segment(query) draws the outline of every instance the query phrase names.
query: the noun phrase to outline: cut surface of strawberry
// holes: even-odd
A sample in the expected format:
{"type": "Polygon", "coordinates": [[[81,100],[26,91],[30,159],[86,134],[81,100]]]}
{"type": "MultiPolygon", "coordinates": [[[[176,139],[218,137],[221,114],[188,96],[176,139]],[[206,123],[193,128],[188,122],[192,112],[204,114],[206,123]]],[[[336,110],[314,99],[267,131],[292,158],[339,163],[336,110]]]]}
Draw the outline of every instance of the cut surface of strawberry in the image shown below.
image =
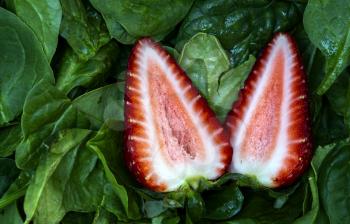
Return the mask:
{"type": "Polygon", "coordinates": [[[151,189],[162,192],[175,190],[185,183],[187,179],[202,177],[209,179],[215,179],[222,175],[228,168],[232,158],[232,149],[230,145],[228,136],[203,97],[199,93],[185,73],[162,47],[148,38],[143,38],[136,43],[129,59],[125,93],[125,125],[126,149],[125,156],[128,167],[140,182],[151,189]]]}
{"type": "Polygon", "coordinates": [[[307,169],[312,153],[308,108],[306,78],[295,42],[289,34],[277,33],[264,50],[247,79],[244,87],[240,92],[238,99],[234,104],[226,120],[226,126],[229,132],[231,144],[234,150],[232,162],[230,169],[233,172],[253,176],[262,184],[269,187],[281,187],[292,183],[307,169]]]}

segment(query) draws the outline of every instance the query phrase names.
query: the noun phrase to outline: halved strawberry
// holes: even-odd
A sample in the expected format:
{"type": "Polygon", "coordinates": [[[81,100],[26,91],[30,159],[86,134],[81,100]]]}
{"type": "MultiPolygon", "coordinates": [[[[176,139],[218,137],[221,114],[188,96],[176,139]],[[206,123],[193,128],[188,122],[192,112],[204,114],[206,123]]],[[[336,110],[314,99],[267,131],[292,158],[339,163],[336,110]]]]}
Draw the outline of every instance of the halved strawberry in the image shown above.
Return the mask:
{"type": "Polygon", "coordinates": [[[229,131],[231,144],[234,150],[231,168],[232,172],[255,176],[261,184],[270,187],[278,187],[290,184],[297,179],[307,167],[311,159],[312,149],[310,137],[310,128],[308,110],[306,78],[295,41],[287,34],[277,33],[262,54],[245,83],[244,87],[240,92],[239,96],[227,118],[226,125],[229,131]]]}
{"type": "Polygon", "coordinates": [[[178,189],[187,179],[201,176],[210,179],[216,179],[226,171],[232,159],[232,149],[230,145],[228,136],[203,97],[199,93],[185,73],[162,47],[147,37],[138,41],[129,58],[128,73],[126,80],[125,103],[126,147],[126,160],[130,170],[142,184],[156,191],[172,191],[178,189]]]}

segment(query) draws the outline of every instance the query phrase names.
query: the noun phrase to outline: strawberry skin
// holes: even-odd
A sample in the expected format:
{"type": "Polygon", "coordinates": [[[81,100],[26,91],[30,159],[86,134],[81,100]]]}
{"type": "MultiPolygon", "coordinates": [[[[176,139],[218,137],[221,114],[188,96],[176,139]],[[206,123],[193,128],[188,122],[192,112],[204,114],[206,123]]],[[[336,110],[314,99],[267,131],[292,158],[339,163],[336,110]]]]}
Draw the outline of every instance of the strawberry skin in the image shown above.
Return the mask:
{"type": "Polygon", "coordinates": [[[288,185],[294,182],[307,168],[311,160],[312,150],[308,107],[306,78],[298,51],[296,43],[289,34],[277,33],[261,55],[247,79],[244,87],[240,92],[238,99],[233,105],[225,123],[230,136],[230,142],[234,150],[230,171],[256,177],[261,184],[268,187],[279,187],[288,185]]]}
{"type": "Polygon", "coordinates": [[[232,149],[229,143],[229,138],[224,129],[219,122],[205,100],[199,93],[185,73],[168,53],[158,44],[148,38],[143,38],[137,42],[129,57],[128,72],[126,79],[125,100],[125,132],[126,142],[125,159],[130,170],[141,184],[155,191],[163,192],[176,190],[190,178],[203,177],[210,179],[215,179],[222,175],[228,168],[232,158],[232,149]]]}

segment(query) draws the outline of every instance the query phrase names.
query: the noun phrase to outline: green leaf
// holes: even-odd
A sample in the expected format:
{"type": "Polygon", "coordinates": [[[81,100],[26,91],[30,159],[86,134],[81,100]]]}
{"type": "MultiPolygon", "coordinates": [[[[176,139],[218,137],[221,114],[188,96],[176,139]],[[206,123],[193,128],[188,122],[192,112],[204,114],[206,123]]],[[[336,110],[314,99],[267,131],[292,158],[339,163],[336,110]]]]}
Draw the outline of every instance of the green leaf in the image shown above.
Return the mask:
{"type": "Polygon", "coordinates": [[[24,209],[27,216],[25,223],[29,223],[34,217],[35,223],[58,223],[67,211],[77,211],[90,212],[95,211],[100,204],[103,196],[103,187],[105,183],[105,179],[102,167],[96,155],[92,153],[84,146],[92,131],[81,129],[69,129],[60,133],[56,141],[50,146],[50,152],[43,155],[37,168],[33,179],[28,188],[25,198],[24,205],[24,209]]]}
{"type": "Polygon", "coordinates": [[[336,145],[334,142],[333,144],[327,145],[323,147],[318,147],[315,151],[315,153],[311,162],[312,172],[310,169],[308,176],[308,184],[311,191],[312,199],[311,209],[305,214],[301,217],[297,219],[292,223],[294,224],[300,224],[319,223],[316,221],[319,216],[320,211],[320,207],[319,192],[317,184],[318,175],[319,173],[319,169],[322,163],[328,154],[332,150],[333,150],[336,145]]]}
{"type": "Polygon", "coordinates": [[[17,168],[13,159],[4,158],[0,158],[0,197],[4,194],[13,181],[16,179],[19,174],[20,171],[17,168]]]}
{"type": "MultiPolygon", "coordinates": [[[[105,168],[105,172],[109,183],[106,184],[104,190],[105,200],[102,205],[103,208],[114,215],[119,219],[117,220],[122,220],[126,221],[130,218],[132,219],[139,218],[139,214],[135,217],[133,217],[133,214],[128,214],[129,206],[129,196],[126,189],[123,186],[111,179],[111,178],[105,168]]],[[[138,210],[134,210],[136,211],[135,215],[137,212],[138,214],[138,210]]]]}
{"type": "Polygon", "coordinates": [[[244,197],[243,195],[237,186],[228,185],[228,186],[223,187],[216,190],[205,192],[203,197],[205,204],[206,211],[205,212],[205,217],[212,220],[223,220],[228,219],[232,217],[238,213],[241,209],[243,204],[244,197]]]}
{"type": "Polygon", "coordinates": [[[176,60],[178,60],[180,56],[179,52],[174,48],[167,46],[163,46],[166,51],[176,60]]]}
{"type": "Polygon", "coordinates": [[[316,179],[318,178],[319,170],[321,166],[322,163],[326,157],[337,145],[337,144],[341,145],[345,143],[341,142],[338,142],[340,143],[334,143],[324,146],[319,146],[316,150],[311,162],[311,166],[315,175],[316,179]]]}
{"type": "Polygon", "coordinates": [[[254,57],[250,57],[248,61],[233,69],[230,69],[230,63],[225,51],[223,49],[215,36],[203,33],[199,33],[194,36],[185,44],[179,59],[179,64],[187,73],[196,86],[208,101],[210,105],[218,115],[219,117],[223,119],[231,108],[232,104],[237,97],[238,93],[251,69],[252,66],[255,61],[254,57]]]}
{"type": "Polygon", "coordinates": [[[237,222],[226,222],[231,224],[234,223],[246,223],[269,224],[288,224],[295,220],[299,216],[302,211],[302,206],[299,206],[302,204],[304,196],[304,189],[298,187],[286,204],[281,208],[274,208],[274,202],[273,198],[267,196],[261,192],[256,192],[248,191],[245,195],[245,199],[244,204],[240,213],[232,219],[237,222]]]}
{"type": "Polygon", "coordinates": [[[283,31],[288,31],[297,24],[302,17],[298,4],[299,3],[264,0],[245,1],[239,0],[219,0],[215,1],[209,0],[204,0],[200,1],[196,1],[188,14],[182,24],[177,39],[177,49],[181,50],[185,43],[194,35],[199,32],[203,32],[214,35],[218,38],[225,49],[230,51],[230,61],[234,66],[238,65],[247,60],[250,54],[256,55],[260,50],[270,39],[274,32],[283,31]]]}
{"type": "Polygon", "coordinates": [[[332,108],[338,115],[342,116],[346,116],[347,113],[350,108],[349,107],[349,102],[347,98],[348,94],[350,94],[350,74],[346,71],[344,71],[333,84],[326,93],[326,95],[332,108]]]}
{"type": "Polygon", "coordinates": [[[312,43],[318,47],[326,57],[326,74],[322,82],[317,89],[317,93],[320,95],[324,94],[330,87],[341,73],[350,63],[350,22],[348,18],[350,7],[349,1],[345,0],[336,1],[328,0],[310,0],[305,10],[304,17],[304,24],[306,32],[307,32],[312,43]]]}
{"type": "Polygon", "coordinates": [[[344,121],[347,126],[348,130],[350,130],[350,108],[349,110],[350,106],[350,91],[349,89],[347,96],[346,95],[347,103],[347,108],[348,108],[346,112],[344,117],[344,121]]]}
{"type": "Polygon", "coordinates": [[[345,70],[326,93],[324,97],[317,94],[317,89],[325,75],[325,57],[310,41],[304,30],[299,29],[296,34],[297,41],[302,54],[305,67],[308,77],[308,82],[310,110],[312,118],[312,129],[314,136],[315,143],[322,145],[329,144],[344,138],[348,136],[349,124],[346,119],[349,106],[347,100],[350,95],[349,86],[349,73],[345,70]]]}
{"type": "Polygon", "coordinates": [[[16,203],[11,203],[13,204],[9,205],[3,209],[0,209],[0,223],[17,224],[23,224],[23,222],[19,212],[17,208],[17,207],[16,203]]]}
{"type": "Polygon", "coordinates": [[[15,150],[17,146],[20,142],[22,139],[22,137],[21,128],[19,124],[16,124],[11,126],[3,128],[0,129],[0,157],[6,157],[11,155],[15,150]]]}
{"type": "Polygon", "coordinates": [[[179,61],[180,66],[185,70],[191,79],[203,95],[211,102],[211,96],[217,93],[219,82],[220,76],[230,68],[229,60],[225,52],[222,48],[218,40],[214,36],[203,33],[199,33],[191,38],[185,45],[181,54],[179,61]]]}
{"type": "Polygon", "coordinates": [[[30,180],[31,175],[28,173],[24,171],[22,171],[15,181],[14,181],[5,193],[0,199],[0,209],[5,207],[15,201],[19,198],[23,196],[26,192],[27,187],[30,180]]]}
{"type": "Polygon", "coordinates": [[[131,219],[136,219],[140,217],[138,202],[136,195],[120,184],[121,182],[126,183],[125,178],[131,178],[125,172],[126,167],[124,165],[122,148],[122,135],[110,129],[107,125],[103,125],[96,136],[88,141],[87,145],[99,158],[103,166],[106,177],[110,184],[105,186],[105,193],[107,196],[103,206],[108,210],[120,218],[124,219],[127,217],[131,219]]]}
{"type": "Polygon", "coordinates": [[[82,113],[88,118],[91,123],[93,127],[99,128],[105,123],[107,123],[108,127],[114,130],[123,130],[124,114],[124,81],[116,84],[112,84],[96,89],[85,94],[77,98],[73,101],[73,105],[82,113]]]}
{"type": "Polygon", "coordinates": [[[72,49],[68,48],[63,56],[56,76],[57,78],[56,87],[67,95],[76,87],[93,88],[104,82],[108,75],[113,65],[116,61],[119,52],[118,47],[116,43],[111,41],[100,49],[99,51],[87,61],[80,59],[78,55],[74,53],[72,49]]]}
{"type": "Polygon", "coordinates": [[[131,44],[140,37],[147,36],[151,36],[160,41],[167,34],[182,20],[189,10],[192,4],[193,0],[179,0],[175,1],[167,0],[155,0],[151,1],[145,0],[138,1],[132,0],[89,0],[92,4],[103,16],[106,22],[109,31],[112,37],[124,44],[131,44]]]}
{"type": "Polygon", "coordinates": [[[66,213],[66,214],[61,222],[63,224],[83,224],[92,223],[94,219],[94,215],[93,213],[89,213],[71,212],[66,213]]]}
{"type": "MultiPolygon", "coordinates": [[[[183,223],[182,221],[181,223],[180,217],[173,213],[169,212],[165,212],[161,214],[161,215],[154,218],[152,218],[152,224],[174,224],[183,223]]],[[[141,222],[139,223],[143,223],[145,222],[141,222]]]]}
{"type": "Polygon", "coordinates": [[[47,60],[44,52],[40,44],[32,30],[25,25],[18,17],[2,8],[0,8],[0,48],[2,53],[0,55],[0,127],[6,125],[20,114],[26,97],[29,91],[40,79],[45,79],[53,83],[53,76],[52,71],[47,60]]]}
{"type": "Polygon", "coordinates": [[[56,50],[57,44],[62,15],[62,11],[61,6],[59,0],[6,0],[8,8],[10,8],[19,18],[31,28],[42,45],[48,61],[50,62],[56,50]]]}
{"type": "Polygon", "coordinates": [[[201,219],[205,211],[205,203],[202,198],[202,197],[198,192],[191,190],[187,192],[186,197],[186,216],[191,219],[191,222],[196,222],[201,219]]]}
{"type": "Polygon", "coordinates": [[[318,50],[316,46],[312,44],[303,27],[299,25],[294,35],[298,44],[298,47],[303,60],[304,70],[307,75],[308,88],[309,96],[309,102],[310,114],[312,117],[312,123],[316,122],[321,112],[322,106],[322,97],[317,94],[317,89],[325,75],[325,59],[323,55],[320,50],[318,50]]]}
{"type": "Polygon", "coordinates": [[[238,96],[239,90],[244,87],[244,83],[250,72],[255,62],[255,57],[250,54],[248,60],[237,66],[229,70],[222,75],[219,80],[219,84],[217,92],[213,95],[212,100],[212,106],[218,117],[223,121],[226,117],[228,112],[231,110],[233,102],[235,102],[238,96]]]}
{"type": "Polygon", "coordinates": [[[163,202],[164,207],[169,208],[184,208],[185,206],[186,199],[187,195],[185,194],[188,192],[184,191],[180,190],[181,191],[170,192],[164,195],[163,202]]]}
{"type": "Polygon", "coordinates": [[[348,142],[331,151],[323,162],[320,169],[320,175],[319,179],[320,193],[322,204],[329,218],[330,223],[346,223],[350,222],[349,206],[350,204],[349,197],[346,196],[350,194],[350,184],[349,186],[350,178],[349,174],[350,170],[350,146],[349,142],[348,142]]]}
{"type": "Polygon", "coordinates": [[[344,123],[344,118],[336,114],[336,113],[329,104],[329,102],[323,101],[322,106],[318,115],[312,125],[312,129],[314,137],[314,141],[319,145],[324,145],[333,143],[333,142],[341,140],[349,136],[349,133],[344,123]]]}
{"type": "Polygon", "coordinates": [[[256,224],[259,222],[257,222],[252,219],[247,218],[243,218],[243,219],[236,220],[224,222],[224,224],[256,224]]]}
{"type": "Polygon", "coordinates": [[[116,218],[110,213],[103,208],[101,207],[96,211],[92,224],[105,224],[116,223],[116,218]]]}
{"type": "Polygon", "coordinates": [[[99,49],[107,43],[109,42],[110,38],[105,24],[100,14],[98,14],[90,4],[89,1],[75,0],[60,0],[62,6],[63,14],[62,22],[61,26],[60,33],[67,41],[77,55],[83,60],[87,60],[96,54],[99,49]]]}
{"type": "Polygon", "coordinates": [[[19,145],[16,150],[16,165],[22,169],[28,169],[36,167],[40,157],[41,153],[47,151],[49,145],[57,133],[61,130],[74,127],[79,128],[86,128],[90,126],[89,122],[82,113],[78,111],[75,107],[73,107],[71,102],[65,95],[50,84],[44,81],[40,81],[29,93],[25,103],[21,121],[22,130],[24,139],[19,145]]]}
{"type": "Polygon", "coordinates": [[[147,218],[152,218],[158,216],[166,210],[166,209],[163,204],[163,201],[153,200],[149,200],[144,203],[144,208],[146,215],[147,218]]]}

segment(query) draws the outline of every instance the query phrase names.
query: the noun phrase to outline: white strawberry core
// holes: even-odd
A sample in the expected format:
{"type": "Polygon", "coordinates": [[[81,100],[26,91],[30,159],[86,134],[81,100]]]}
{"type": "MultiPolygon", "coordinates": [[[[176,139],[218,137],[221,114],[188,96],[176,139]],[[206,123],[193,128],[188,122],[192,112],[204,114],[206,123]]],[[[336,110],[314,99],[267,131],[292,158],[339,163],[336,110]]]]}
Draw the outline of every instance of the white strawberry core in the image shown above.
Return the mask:
{"type": "Polygon", "coordinates": [[[140,140],[148,143],[149,147],[147,150],[149,156],[145,158],[152,166],[150,174],[144,178],[148,179],[156,174],[159,184],[164,183],[168,186],[167,191],[177,190],[188,178],[202,176],[208,179],[216,179],[219,175],[218,170],[224,167],[221,161],[220,154],[221,146],[215,145],[213,138],[223,129],[210,133],[207,129],[200,118],[201,111],[196,111],[193,104],[202,96],[198,95],[190,98],[185,94],[190,90],[191,86],[182,86],[182,80],[177,80],[176,69],[174,65],[167,63],[169,55],[161,55],[154,49],[146,44],[143,44],[136,53],[139,55],[138,59],[139,71],[132,75],[139,78],[140,84],[139,90],[142,97],[142,106],[145,113],[146,121],[138,121],[144,124],[148,138],[140,140]]]}
{"type": "Polygon", "coordinates": [[[270,55],[263,68],[259,71],[254,71],[263,73],[255,83],[251,83],[253,92],[248,101],[248,105],[246,109],[236,133],[231,139],[231,143],[234,150],[233,161],[231,165],[231,171],[234,172],[255,176],[262,185],[274,187],[274,179],[283,166],[287,158],[290,141],[288,137],[288,127],[290,124],[290,110],[289,106],[292,100],[292,91],[290,88],[293,76],[294,56],[293,52],[286,36],[279,35],[272,44],[270,55]],[[248,132],[250,137],[246,137],[248,132]]]}

